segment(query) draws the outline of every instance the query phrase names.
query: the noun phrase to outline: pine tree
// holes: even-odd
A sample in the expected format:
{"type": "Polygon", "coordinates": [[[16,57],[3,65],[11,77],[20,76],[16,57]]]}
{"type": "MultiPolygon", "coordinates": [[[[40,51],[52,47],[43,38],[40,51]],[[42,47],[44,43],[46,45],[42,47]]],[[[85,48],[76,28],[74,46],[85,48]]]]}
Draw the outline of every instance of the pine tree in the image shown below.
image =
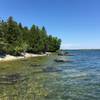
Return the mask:
{"type": "Polygon", "coordinates": [[[5,21],[1,20],[0,23],[0,52],[3,52],[8,53],[14,55],[19,55],[23,52],[40,53],[45,53],[47,51],[54,52],[58,50],[59,48],[60,50],[61,40],[61,39],[56,38],[58,37],[53,37],[52,35],[48,35],[46,30],[44,26],[41,28],[40,28],[37,26],[33,24],[31,28],[29,30],[29,28],[25,26],[25,27],[20,23],[16,23],[18,22],[14,21],[13,17],[10,16],[7,20],[8,21],[5,21]]]}

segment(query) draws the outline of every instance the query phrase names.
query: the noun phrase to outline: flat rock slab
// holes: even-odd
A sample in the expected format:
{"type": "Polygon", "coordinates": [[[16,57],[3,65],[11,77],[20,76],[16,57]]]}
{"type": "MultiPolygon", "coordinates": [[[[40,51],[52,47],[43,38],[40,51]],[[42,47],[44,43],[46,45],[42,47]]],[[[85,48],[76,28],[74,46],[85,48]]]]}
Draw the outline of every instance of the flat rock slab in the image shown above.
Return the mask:
{"type": "Polygon", "coordinates": [[[52,67],[46,67],[48,68],[44,68],[43,71],[44,72],[59,72],[63,70],[58,68],[52,67]]]}

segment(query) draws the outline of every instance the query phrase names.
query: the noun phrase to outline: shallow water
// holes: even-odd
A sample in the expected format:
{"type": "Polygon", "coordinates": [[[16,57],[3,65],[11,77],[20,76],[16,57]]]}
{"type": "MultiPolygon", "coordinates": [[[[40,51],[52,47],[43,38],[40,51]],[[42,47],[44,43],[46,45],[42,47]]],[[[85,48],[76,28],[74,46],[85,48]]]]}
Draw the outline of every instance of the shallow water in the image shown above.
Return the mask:
{"type": "Polygon", "coordinates": [[[75,56],[65,56],[65,58],[73,62],[60,63],[54,62],[54,59],[59,57],[60,56],[53,55],[45,57],[29,58],[31,59],[19,60],[10,62],[0,63],[0,100],[100,100],[100,51],[98,50],[78,50],[74,51],[69,51],[70,53],[74,55],[75,56]]]}

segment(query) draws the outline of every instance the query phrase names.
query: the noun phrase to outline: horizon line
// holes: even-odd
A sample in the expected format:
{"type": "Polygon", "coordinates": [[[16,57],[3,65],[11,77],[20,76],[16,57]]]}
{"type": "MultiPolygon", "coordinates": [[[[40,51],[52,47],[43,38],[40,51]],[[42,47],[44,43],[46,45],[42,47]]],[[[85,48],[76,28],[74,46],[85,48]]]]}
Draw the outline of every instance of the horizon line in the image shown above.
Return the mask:
{"type": "Polygon", "coordinates": [[[92,49],[88,48],[90,49],[84,48],[85,49],[81,48],[83,49],[76,48],[78,49],[59,49],[62,50],[100,50],[100,48],[94,48],[92,49]]]}

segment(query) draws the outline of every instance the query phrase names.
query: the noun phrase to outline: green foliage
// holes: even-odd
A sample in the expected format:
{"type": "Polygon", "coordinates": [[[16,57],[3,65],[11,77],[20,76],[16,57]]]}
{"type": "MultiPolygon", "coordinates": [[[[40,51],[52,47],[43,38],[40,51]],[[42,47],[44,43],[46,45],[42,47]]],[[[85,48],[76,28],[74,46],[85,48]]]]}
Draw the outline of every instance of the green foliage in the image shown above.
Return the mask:
{"type": "Polygon", "coordinates": [[[48,41],[48,51],[51,52],[59,50],[61,43],[61,39],[56,38],[58,37],[53,37],[50,35],[49,34],[48,41]]]}
{"type": "Polygon", "coordinates": [[[13,17],[10,17],[6,20],[8,21],[1,20],[0,23],[0,52],[3,52],[14,55],[20,55],[22,51],[23,52],[24,52],[28,51],[26,52],[39,53],[45,53],[46,51],[50,51],[54,52],[59,49],[61,44],[61,40],[56,37],[51,36],[51,34],[49,37],[46,30],[44,26],[41,28],[40,28],[37,26],[33,24],[31,28],[29,30],[28,27],[24,27],[21,23],[17,23],[17,22],[13,20],[13,17]]]}

